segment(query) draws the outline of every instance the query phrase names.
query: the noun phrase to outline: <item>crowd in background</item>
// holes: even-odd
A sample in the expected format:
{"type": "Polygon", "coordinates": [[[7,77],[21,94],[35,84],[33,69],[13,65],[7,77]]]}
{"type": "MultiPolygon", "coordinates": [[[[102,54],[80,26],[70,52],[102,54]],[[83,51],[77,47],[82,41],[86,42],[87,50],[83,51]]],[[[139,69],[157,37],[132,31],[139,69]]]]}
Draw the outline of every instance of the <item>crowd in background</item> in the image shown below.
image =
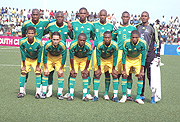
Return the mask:
{"type": "MultiPolygon", "coordinates": [[[[21,36],[21,27],[24,21],[29,20],[31,17],[31,9],[28,10],[24,9],[19,10],[18,8],[5,7],[1,7],[3,8],[0,8],[0,35],[9,36],[21,36]]],[[[180,42],[180,27],[179,18],[177,17],[174,18],[172,15],[168,22],[163,14],[162,19],[157,19],[153,24],[155,25],[158,30],[160,37],[163,43],[171,44],[180,42]]],[[[56,14],[57,10],[45,10],[45,11],[40,9],[40,17],[44,19],[55,19],[56,14]]],[[[76,13],[73,11],[69,13],[67,10],[64,12],[64,16],[65,20],[73,21],[77,19],[79,19],[79,15],[78,10],[76,13]]],[[[107,21],[111,23],[117,28],[121,23],[121,22],[122,21],[118,22],[114,14],[108,14],[107,19],[107,21]]],[[[87,19],[87,21],[93,22],[94,21],[98,21],[99,19],[99,13],[94,12],[89,12],[87,19]]],[[[131,14],[130,17],[130,24],[132,25],[136,25],[140,23],[141,23],[140,16],[141,15],[135,15],[131,14]]]]}

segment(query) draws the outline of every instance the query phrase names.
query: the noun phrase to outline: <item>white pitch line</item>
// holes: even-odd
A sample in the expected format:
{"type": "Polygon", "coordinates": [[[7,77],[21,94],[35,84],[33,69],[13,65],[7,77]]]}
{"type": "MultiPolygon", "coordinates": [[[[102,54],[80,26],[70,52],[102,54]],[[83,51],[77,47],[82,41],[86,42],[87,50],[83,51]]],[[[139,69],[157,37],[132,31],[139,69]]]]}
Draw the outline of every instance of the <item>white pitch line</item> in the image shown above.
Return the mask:
{"type": "Polygon", "coordinates": [[[6,64],[0,64],[0,66],[17,66],[18,67],[22,65],[18,65],[6,64]]]}
{"type": "Polygon", "coordinates": [[[0,50],[0,52],[19,52],[21,51],[17,51],[7,50],[0,50]]]}
{"type": "Polygon", "coordinates": [[[1,49],[11,49],[20,48],[18,47],[11,47],[7,48],[0,48],[1,49]]]}

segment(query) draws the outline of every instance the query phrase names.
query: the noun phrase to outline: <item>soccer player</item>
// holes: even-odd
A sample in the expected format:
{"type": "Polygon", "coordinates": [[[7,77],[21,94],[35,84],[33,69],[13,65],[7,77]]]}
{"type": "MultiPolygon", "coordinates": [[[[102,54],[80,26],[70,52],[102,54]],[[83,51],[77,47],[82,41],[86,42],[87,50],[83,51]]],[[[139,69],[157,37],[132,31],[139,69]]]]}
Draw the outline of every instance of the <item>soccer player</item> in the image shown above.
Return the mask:
{"type": "Polygon", "coordinates": [[[69,51],[70,53],[70,64],[71,68],[70,73],[70,79],[69,83],[70,91],[70,95],[67,100],[70,101],[74,99],[74,93],[75,79],[80,68],[81,72],[81,75],[83,79],[83,96],[82,100],[84,101],[88,101],[88,98],[86,97],[88,85],[89,70],[89,66],[91,58],[92,52],[92,47],[91,43],[87,40],[87,38],[86,34],[82,33],[80,33],[77,40],[75,40],[71,42],[69,51]]]}
{"type": "MultiPolygon", "coordinates": [[[[59,32],[61,36],[61,41],[64,41],[66,44],[66,40],[68,37],[68,35],[70,35],[68,28],[67,22],[66,24],[64,21],[64,13],[62,11],[58,11],[56,14],[56,21],[51,23],[49,23],[44,32],[44,35],[50,32],[50,36],[53,32],[59,32]]],[[[50,72],[48,82],[48,91],[47,95],[46,93],[47,97],[51,97],[52,95],[52,90],[53,80],[53,76],[54,70],[50,72]]]]}
{"type": "Polygon", "coordinates": [[[19,98],[20,98],[24,97],[26,93],[24,91],[24,86],[26,78],[26,74],[30,71],[30,67],[32,66],[36,75],[36,93],[35,98],[39,99],[40,98],[40,94],[41,76],[41,59],[43,46],[42,41],[38,38],[35,37],[36,31],[36,29],[35,28],[30,26],[30,27],[27,28],[27,37],[22,38],[20,41],[20,48],[22,61],[21,68],[20,85],[20,91],[17,96],[19,98]]]}
{"type": "MultiPolygon", "coordinates": [[[[120,25],[118,29],[114,31],[112,36],[114,37],[112,38],[117,40],[118,44],[118,62],[117,60],[118,65],[117,63],[118,69],[118,78],[120,78],[121,72],[123,70],[123,66],[121,62],[122,58],[123,48],[124,41],[127,39],[130,39],[131,33],[134,30],[138,30],[135,27],[129,24],[130,16],[129,12],[125,11],[122,14],[121,18],[123,23],[120,25]],[[117,37],[119,39],[116,39],[117,37]]],[[[130,73],[127,79],[127,100],[133,101],[132,97],[130,96],[132,87],[132,74],[130,73]]]]}
{"type": "Polygon", "coordinates": [[[54,66],[56,68],[58,76],[58,93],[57,97],[59,100],[63,100],[63,95],[62,95],[64,80],[63,70],[66,59],[67,51],[65,42],[62,39],[61,41],[61,36],[59,32],[53,32],[51,36],[51,40],[47,41],[44,46],[43,60],[44,66],[44,75],[42,81],[43,89],[43,93],[41,98],[45,99],[46,97],[47,86],[49,73],[54,70],[54,66]]]}
{"type": "MultiPolygon", "coordinates": [[[[156,41],[157,55],[159,58],[160,56],[160,51],[159,44],[158,33],[156,27],[155,27],[147,21],[150,19],[149,14],[147,11],[143,11],[141,15],[141,19],[142,23],[138,25],[137,24],[137,29],[140,34],[140,37],[146,41],[147,45],[147,56],[144,69],[144,73],[145,73],[147,69],[147,77],[149,81],[149,85],[151,84],[151,80],[150,77],[151,79],[150,72],[151,68],[150,67],[151,62],[154,60],[155,56],[155,52],[154,45],[156,41]]],[[[145,99],[144,95],[145,85],[145,78],[144,76],[143,82],[143,86],[141,94],[141,99],[143,100],[145,99]]],[[[154,99],[154,95],[152,92],[151,103],[155,103],[154,99]]]]}
{"type": "Polygon", "coordinates": [[[140,98],[141,91],[143,86],[143,79],[144,73],[143,69],[145,65],[146,55],[146,50],[147,52],[146,45],[146,41],[140,38],[139,33],[137,30],[133,30],[131,34],[131,39],[129,39],[125,40],[123,47],[123,52],[122,59],[123,69],[121,73],[122,73],[122,91],[123,95],[120,101],[121,103],[125,103],[127,99],[126,93],[127,89],[127,77],[129,74],[131,69],[133,68],[132,72],[135,73],[135,76],[138,77],[137,88],[137,94],[136,99],[135,101],[140,104],[144,104],[144,103],[140,98]]]}
{"type": "Polygon", "coordinates": [[[117,43],[113,40],[112,39],[112,33],[109,31],[105,31],[107,32],[104,32],[103,40],[99,42],[99,44],[97,46],[96,51],[97,65],[95,65],[94,80],[94,99],[91,101],[98,101],[98,92],[99,88],[100,80],[101,73],[104,73],[108,71],[111,75],[112,73],[113,81],[113,101],[115,102],[119,102],[117,95],[118,91],[118,84],[119,86],[118,77],[118,71],[116,69],[118,53],[118,47],[117,43]]]}
{"type": "MultiPolygon", "coordinates": [[[[93,24],[92,24],[88,22],[87,22],[86,18],[87,20],[88,13],[87,9],[83,7],[84,8],[80,8],[79,11],[79,13],[80,19],[72,22],[71,24],[73,29],[71,32],[71,39],[73,36],[73,39],[77,40],[78,37],[80,33],[82,33],[86,34],[87,39],[89,42],[90,38],[93,38],[94,36],[94,28],[93,24]]],[[[91,79],[92,78],[88,77],[88,87],[87,94],[87,98],[92,99],[94,98],[89,94],[89,93],[91,81],[91,79]]],[[[69,91],[69,87],[68,90],[68,94],[67,92],[64,96],[64,98],[68,98],[70,94],[69,91]]],[[[91,63],[90,64],[91,66],[91,63]]]]}
{"type": "MultiPolygon", "coordinates": [[[[93,23],[94,27],[95,40],[94,41],[94,48],[93,59],[94,65],[97,65],[96,52],[96,48],[99,43],[99,42],[103,40],[103,36],[105,31],[109,31],[112,32],[113,30],[113,25],[110,23],[106,21],[107,15],[107,11],[104,9],[103,8],[100,12],[100,20],[96,22],[93,23]]],[[[104,98],[105,100],[109,100],[108,91],[109,91],[110,81],[110,75],[108,71],[106,72],[105,73],[105,89],[104,98]]]]}

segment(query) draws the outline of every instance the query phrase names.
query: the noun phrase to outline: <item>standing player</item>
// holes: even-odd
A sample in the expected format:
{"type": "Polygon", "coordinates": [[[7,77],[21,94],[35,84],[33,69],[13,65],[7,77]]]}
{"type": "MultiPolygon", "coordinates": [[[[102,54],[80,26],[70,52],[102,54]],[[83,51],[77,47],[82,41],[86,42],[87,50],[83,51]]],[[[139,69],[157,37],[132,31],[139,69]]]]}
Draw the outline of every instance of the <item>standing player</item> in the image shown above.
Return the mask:
{"type": "Polygon", "coordinates": [[[127,87],[127,86],[123,84],[127,84],[127,76],[128,76],[131,69],[131,68],[135,69],[133,71],[138,78],[137,89],[137,94],[136,99],[135,101],[140,104],[144,104],[144,103],[140,98],[141,91],[143,86],[143,78],[144,74],[143,69],[145,65],[146,55],[146,50],[147,52],[146,45],[146,41],[140,38],[139,37],[139,32],[137,30],[133,30],[131,34],[131,39],[129,39],[125,40],[123,48],[123,52],[122,61],[121,61],[123,65],[122,78],[122,89],[123,95],[120,101],[121,103],[125,103],[127,99],[126,95],[127,87]]]}
{"type": "MultiPolygon", "coordinates": [[[[105,31],[109,31],[112,32],[113,30],[113,25],[109,23],[106,21],[107,15],[107,11],[104,9],[103,8],[100,12],[100,21],[95,22],[93,23],[94,27],[95,38],[94,43],[94,49],[95,47],[93,58],[94,65],[97,65],[96,52],[96,48],[99,43],[99,42],[103,40],[103,36],[105,31]]],[[[110,81],[110,75],[108,71],[106,72],[105,73],[105,89],[104,98],[105,100],[109,100],[108,91],[109,91],[110,81]]]]}
{"type": "Polygon", "coordinates": [[[86,34],[82,33],[80,33],[77,40],[75,40],[71,42],[69,51],[70,53],[70,66],[71,64],[70,77],[69,85],[70,91],[70,95],[67,100],[69,101],[73,100],[74,94],[75,79],[80,68],[81,72],[81,75],[83,79],[83,101],[88,101],[88,98],[86,97],[87,93],[88,84],[89,70],[89,66],[91,58],[92,52],[92,47],[91,43],[87,40],[86,34]]]}
{"type": "MultiPolygon", "coordinates": [[[[66,40],[69,34],[68,26],[64,21],[64,13],[62,11],[58,11],[56,14],[56,21],[51,23],[49,23],[44,32],[44,35],[50,32],[50,36],[53,32],[59,32],[61,36],[61,41],[64,41],[66,44],[66,40]]],[[[47,97],[51,97],[52,96],[52,92],[53,76],[54,70],[50,72],[48,80],[48,86],[49,84],[48,89],[47,97]]]]}
{"type": "MultiPolygon", "coordinates": [[[[80,8],[79,11],[79,13],[80,19],[72,22],[71,24],[73,29],[71,32],[71,37],[73,37],[73,39],[77,40],[78,37],[80,33],[82,33],[86,34],[87,39],[89,42],[90,38],[93,38],[94,34],[94,28],[92,24],[88,22],[87,21],[88,12],[86,8],[82,7],[84,8],[80,8]]],[[[87,98],[92,99],[94,98],[89,94],[89,93],[91,81],[91,79],[92,78],[88,77],[88,85],[87,98]]],[[[70,94],[69,93],[69,87],[68,89],[68,93],[64,95],[64,98],[68,98],[70,94]]],[[[90,64],[91,66],[91,63],[90,64]]]]}
{"type": "Polygon", "coordinates": [[[27,28],[27,37],[22,38],[20,41],[20,48],[22,61],[21,68],[20,86],[20,91],[17,96],[19,98],[24,97],[26,93],[24,91],[24,86],[26,78],[26,74],[30,71],[30,67],[32,66],[35,72],[36,76],[36,93],[35,98],[39,99],[40,98],[40,94],[41,76],[41,60],[43,45],[41,40],[35,37],[36,30],[35,29],[35,28],[30,26],[30,27],[27,28]]]}
{"type": "Polygon", "coordinates": [[[67,51],[65,42],[61,40],[61,36],[59,32],[53,32],[51,36],[51,40],[47,41],[44,46],[43,60],[44,66],[44,75],[42,80],[43,90],[42,98],[46,98],[47,85],[49,73],[54,70],[54,66],[56,68],[58,76],[58,93],[57,98],[60,100],[64,99],[63,98],[62,93],[63,89],[64,79],[63,70],[66,59],[67,51]]]}
{"type": "Polygon", "coordinates": [[[98,92],[99,88],[100,80],[101,73],[109,72],[111,74],[112,72],[113,82],[113,101],[115,102],[119,102],[118,98],[117,97],[119,83],[118,80],[118,72],[115,67],[116,67],[117,63],[118,51],[118,47],[117,43],[113,40],[112,39],[112,33],[109,31],[105,31],[107,32],[104,32],[103,40],[101,40],[97,46],[96,51],[96,53],[97,65],[95,65],[94,80],[94,97],[93,101],[98,101],[98,92]]]}
{"type": "MultiPolygon", "coordinates": [[[[117,36],[118,40],[117,38],[118,46],[118,62],[117,60],[118,65],[117,63],[118,69],[118,78],[120,78],[120,75],[123,68],[123,66],[121,62],[122,58],[123,48],[124,41],[127,39],[130,39],[131,33],[133,30],[137,30],[136,29],[134,26],[130,25],[129,24],[130,16],[129,12],[125,11],[122,13],[122,17],[121,18],[123,22],[123,24],[119,26],[119,28],[115,31],[113,33],[113,39],[116,39],[117,36]]],[[[126,84],[122,84],[124,85],[128,88],[127,91],[127,99],[131,101],[133,100],[131,96],[130,97],[132,86],[132,74],[130,73],[127,79],[127,83],[126,84]]]]}
{"type": "MultiPolygon", "coordinates": [[[[146,41],[147,45],[147,56],[145,65],[144,69],[144,73],[145,73],[147,69],[147,77],[149,81],[149,86],[151,82],[150,76],[151,78],[150,73],[150,65],[153,60],[155,57],[155,52],[154,47],[155,49],[154,45],[156,41],[157,46],[156,46],[158,54],[157,56],[161,57],[160,56],[159,41],[158,37],[158,33],[156,27],[155,27],[147,21],[150,19],[149,14],[147,11],[143,11],[141,15],[141,19],[142,23],[138,25],[137,24],[137,29],[140,34],[140,37],[144,39],[146,41]]],[[[141,94],[141,99],[143,100],[145,99],[144,95],[145,83],[145,78],[144,76],[143,82],[143,86],[141,94]]],[[[151,102],[154,103],[156,103],[152,100],[154,99],[153,93],[152,96],[151,102]]]]}

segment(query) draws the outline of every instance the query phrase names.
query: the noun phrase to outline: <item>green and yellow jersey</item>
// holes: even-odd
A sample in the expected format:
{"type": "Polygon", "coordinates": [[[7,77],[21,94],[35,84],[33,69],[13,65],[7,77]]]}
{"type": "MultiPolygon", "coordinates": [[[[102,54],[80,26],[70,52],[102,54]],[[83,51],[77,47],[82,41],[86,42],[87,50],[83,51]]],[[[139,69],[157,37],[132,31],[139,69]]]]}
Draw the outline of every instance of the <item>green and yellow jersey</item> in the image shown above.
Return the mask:
{"type": "Polygon", "coordinates": [[[55,46],[52,44],[52,40],[50,40],[46,42],[44,46],[43,61],[43,63],[47,63],[47,57],[48,55],[57,56],[62,55],[62,59],[61,64],[64,65],[65,65],[66,58],[67,52],[67,50],[65,42],[61,40],[57,46],[55,46]]]}
{"type": "Polygon", "coordinates": [[[96,52],[97,64],[98,66],[101,65],[101,58],[104,58],[105,59],[110,57],[113,56],[113,62],[112,62],[114,67],[115,65],[116,67],[117,62],[118,52],[118,46],[116,41],[112,40],[111,41],[111,42],[109,46],[106,46],[104,43],[104,41],[102,41],[97,45],[96,52]]]}
{"type": "Polygon", "coordinates": [[[61,41],[62,39],[65,43],[68,36],[69,32],[67,23],[63,22],[63,26],[61,27],[57,26],[56,21],[55,22],[49,23],[44,32],[44,35],[48,34],[50,31],[50,35],[54,32],[59,32],[61,36],[61,41]]]}
{"type": "Polygon", "coordinates": [[[93,52],[91,43],[87,40],[86,41],[84,46],[82,47],[81,48],[78,44],[78,40],[75,40],[71,42],[69,52],[70,50],[70,59],[73,59],[74,57],[75,56],[79,58],[82,58],[87,57],[87,60],[91,60],[91,58],[92,52],[93,52]]]}
{"type": "Polygon", "coordinates": [[[136,45],[133,44],[131,39],[129,39],[125,40],[123,47],[123,54],[121,63],[124,64],[126,63],[126,58],[127,56],[132,58],[136,58],[137,57],[141,54],[142,54],[141,61],[141,65],[144,66],[145,66],[146,54],[147,50],[146,45],[146,41],[140,38],[139,39],[136,45]]]}
{"type": "Polygon", "coordinates": [[[22,34],[26,34],[27,28],[30,26],[34,27],[36,30],[36,32],[35,37],[36,37],[40,39],[42,39],[44,30],[47,25],[49,24],[50,20],[46,19],[39,19],[39,22],[36,24],[33,23],[32,20],[28,20],[24,22],[22,26],[21,31],[22,34]]]}
{"type": "Polygon", "coordinates": [[[73,31],[71,31],[71,39],[73,37],[74,40],[78,39],[78,35],[81,33],[85,33],[87,37],[88,42],[89,40],[89,39],[94,37],[94,27],[92,23],[86,21],[85,23],[81,23],[78,19],[77,21],[73,21],[71,24],[73,28],[73,31]]]}
{"type": "Polygon", "coordinates": [[[28,38],[26,37],[23,38],[19,40],[21,41],[19,43],[21,55],[22,61],[25,61],[27,57],[28,58],[33,59],[37,59],[37,62],[40,63],[41,63],[41,59],[43,47],[43,45],[42,41],[38,38],[34,37],[34,41],[31,45],[28,41],[28,38]]]}
{"type": "Polygon", "coordinates": [[[137,30],[136,27],[135,27],[131,25],[125,26],[125,27],[121,25],[120,25],[118,29],[115,31],[114,31],[112,35],[112,36],[114,40],[117,36],[118,48],[121,50],[123,50],[123,46],[124,42],[126,39],[130,39],[131,37],[131,33],[133,30],[137,30]]]}
{"type": "Polygon", "coordinates": [[[94,45],[96,48],[98,44],[102,39],[103,41],[103,36],[105,31],[109,31],[112,32],[113,30],[113,25],[110,23],[106,22],[105,24],[101,24],[99,20],[98,22],[95,22],[93,23],[94,27],[94,31],[95,35],[94,40],[94,45]]]}

